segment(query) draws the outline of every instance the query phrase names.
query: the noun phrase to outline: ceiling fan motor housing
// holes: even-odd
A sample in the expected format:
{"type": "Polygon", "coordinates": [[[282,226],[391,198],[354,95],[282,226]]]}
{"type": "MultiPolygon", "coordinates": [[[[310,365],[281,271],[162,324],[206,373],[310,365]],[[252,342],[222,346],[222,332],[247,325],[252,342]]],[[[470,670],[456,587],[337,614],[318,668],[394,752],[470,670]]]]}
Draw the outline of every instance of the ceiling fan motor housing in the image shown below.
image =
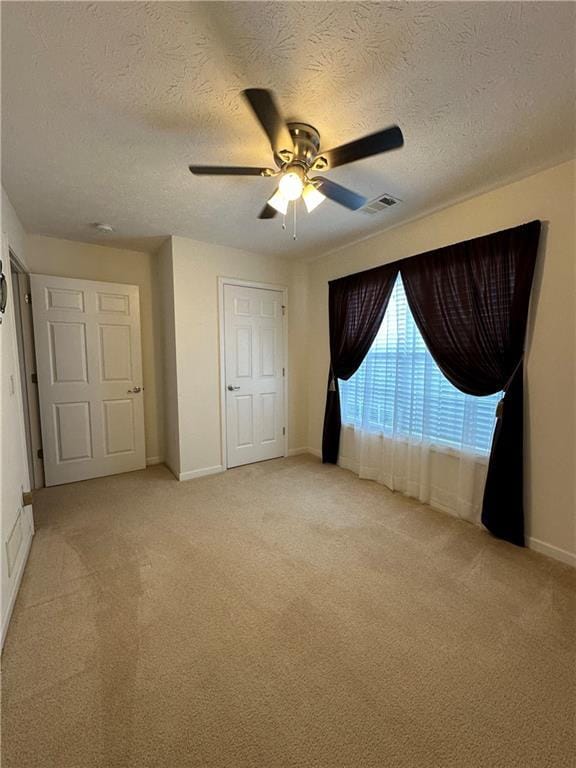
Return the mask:
{"type": "Polygon", "coordinates": [[[320,144],[320,133],[312,126],[305,123],[288,123],[287,126],[293,141],[293,152],[288,149],[282,150],[274,156],[276,164],[279,168],[283,168],[287,163],[291,164],[293,163],[304,166],[306,170],[310,168],[319,152],[320,144]]]}

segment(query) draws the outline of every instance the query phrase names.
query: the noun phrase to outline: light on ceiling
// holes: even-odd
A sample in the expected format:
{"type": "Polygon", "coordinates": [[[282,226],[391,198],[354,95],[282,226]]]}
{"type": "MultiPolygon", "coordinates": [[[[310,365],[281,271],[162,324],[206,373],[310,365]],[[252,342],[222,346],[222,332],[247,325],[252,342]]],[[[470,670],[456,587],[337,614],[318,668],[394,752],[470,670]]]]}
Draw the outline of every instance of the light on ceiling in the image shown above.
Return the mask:
{"type": "Polygon", "coordinates": [[[304,186],[301,176],[297,172],[291,171],[282,176],[279,182],[279,189],[285,199],[289,201],[295,201],[301,196],[304,186]]]}
{"type": "Polygon", "coordinates": [[[280,189],[277,189],[274,195],[268,200],[268,204],[280,213],[286,215],[289,203],[289,201],[283,194],[280,189]]]}
{"type": "Polygon", "coordinates": [[[323,202],[326,198],[312,183],[308,183],[304,188],[302,193],[302,197],[308,213],[312,212],[315,208],[323,202]]]}

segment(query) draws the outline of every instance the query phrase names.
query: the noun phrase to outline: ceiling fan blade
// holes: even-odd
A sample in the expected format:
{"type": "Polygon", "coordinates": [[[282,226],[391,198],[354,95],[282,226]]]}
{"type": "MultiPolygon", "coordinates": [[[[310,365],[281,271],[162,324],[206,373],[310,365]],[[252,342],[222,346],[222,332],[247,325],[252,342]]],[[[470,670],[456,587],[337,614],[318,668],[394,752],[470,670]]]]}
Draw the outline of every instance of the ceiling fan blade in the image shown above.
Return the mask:
{"type": "Polygon", "coordinates": [[[277,214],[277,210],[268,204],[266,204],[260,213],[258,217],[260,219],[270,219],[275,217],[277,214]]]}
{"type": "Polygon", "coordinates": [[[319,191],[326,197],[343,206],[351,210],[356,210],[364,206],[368,199],[324,177],[315,177],[310,180],[317,184],[319,191]]]}
{"type": "Polygon", "coordinates": [[[292,138],[271,91],[263,89],[253,89],[242,90],[243,94],[268,137],[274,154],[279,154],[283,151],[289,151],[292,157],[294,148],[292,138]]]}
{"type": "Polygon", "coordinates": [[[267,177],[275,175],[278,172],[268,168],[253,167],[221,166],[204,166],[190,165],[189,170],[196,175],[234,175],[257,176],[262,176],[267,177]]]}
{"type": "Polygon", "coordinates": [[[398,126],[392,126],[388,128],[343,145],[321,153],[320,157],[325,159],[327,163],[327,168],[333,168],[378,154],[402,147],[404,143],[402,131],[398,126]]]}

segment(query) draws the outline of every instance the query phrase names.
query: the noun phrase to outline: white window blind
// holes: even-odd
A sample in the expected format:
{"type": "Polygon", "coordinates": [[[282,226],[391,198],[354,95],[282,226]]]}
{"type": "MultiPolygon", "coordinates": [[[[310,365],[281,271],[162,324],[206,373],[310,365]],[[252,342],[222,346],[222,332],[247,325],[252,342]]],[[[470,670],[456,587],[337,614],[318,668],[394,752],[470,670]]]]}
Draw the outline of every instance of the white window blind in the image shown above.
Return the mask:
{"type": "Polygon", "coordinates": [[[357,372],[347,381],[340,381],[342,422],[370,432],[379,432],[390,437],[456,448],[467,452],[489,454],[495,422],[495,413],[500,393],[484,397],[476,397],[462,393],[445,378],[429,352],[410,312],[400,275],[397,280],[381,327],[371,349],[357,372]]]}

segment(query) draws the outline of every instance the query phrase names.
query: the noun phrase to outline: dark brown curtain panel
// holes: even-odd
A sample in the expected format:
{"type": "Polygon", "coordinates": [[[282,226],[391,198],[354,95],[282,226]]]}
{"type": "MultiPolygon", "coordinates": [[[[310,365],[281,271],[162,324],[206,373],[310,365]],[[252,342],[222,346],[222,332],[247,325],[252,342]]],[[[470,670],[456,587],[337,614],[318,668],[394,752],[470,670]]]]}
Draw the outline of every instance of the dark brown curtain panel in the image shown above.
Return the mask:
{"type": "Polygon", "coordinates": [[[323,434],[323,463],[337,463],[341,426],[341,417],[338,378],[348,380],[358,369],[369,350],[381,325],[398,272],[398,264],[389,264],[329,282],[329,323],[331,360],[323,434]]]}
{"type": "Polygon", "coordinates": [[[483,503],[482,522],[494,535],[519,545],[524,545],[523,482],[523,354],[530,293],[539,239],[540,221],[535,222],[444,248],[402,261],[400,267],[409,305],[417,325],[434,359],[447,378],[459,389],[469,394],[481,396],[503,391],[504,395],[499,411],[490,459],[483,503]]]}

